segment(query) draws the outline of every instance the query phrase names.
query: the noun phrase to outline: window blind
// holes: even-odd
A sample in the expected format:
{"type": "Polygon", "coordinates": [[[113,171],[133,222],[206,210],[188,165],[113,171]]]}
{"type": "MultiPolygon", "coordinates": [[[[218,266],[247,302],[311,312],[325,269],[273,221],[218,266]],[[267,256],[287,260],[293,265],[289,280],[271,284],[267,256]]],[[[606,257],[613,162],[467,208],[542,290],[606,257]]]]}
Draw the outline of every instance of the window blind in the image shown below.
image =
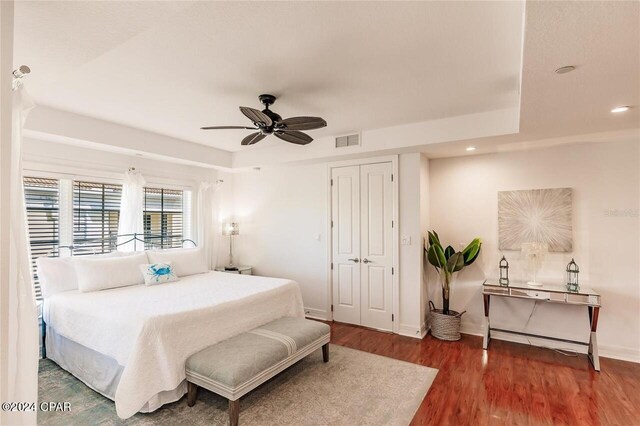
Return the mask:
{"type": "Polygon", "coordinates": [[[149,249],[154,247],[167,248],[177,248],[182,247],[183,231],[183,191],[158,188],[145,188],[144,193],[144,221],[145,247],[149,249]]]}
{"type": "Polygon", "coordinates": [[[122,187],[118,185],[78,181],[73,182],[73,231],[74,255],[82,255],[102,253],[107,253],[115,250],[116,239],[118,228],[122,187]]]}
{"type": "Polygon", "coordinates": [[[38,257],[47,256],[59,256],[58,250],[60,238],[59,181],[55,179],[24,177],[24,187],[27,216],[32,262],[32,269],[33,273],[36,299],[41,301],[42,297],[40,285],[37,275],[35,261],[38,257]]]}

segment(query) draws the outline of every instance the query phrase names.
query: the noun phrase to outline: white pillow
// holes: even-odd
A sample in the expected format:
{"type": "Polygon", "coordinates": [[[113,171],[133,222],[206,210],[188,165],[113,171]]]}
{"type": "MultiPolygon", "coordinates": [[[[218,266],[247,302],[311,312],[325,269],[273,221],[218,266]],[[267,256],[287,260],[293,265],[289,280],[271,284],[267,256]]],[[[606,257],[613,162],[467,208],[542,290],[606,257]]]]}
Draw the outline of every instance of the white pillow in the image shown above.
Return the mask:
{"type": "Polygon", "coordinates": [[[43,297],[47,298],[57,293],[75,290],[79,288],[73,263],[73,257],[61,257],[55,258],[41,257],[36,259],[37,273],[41,288],[43,297]]]}
{"type": "Polygon", "coordinates": [[[174,269],[170,263],[156,263],[154,264],[144,264],[139,266],[139,267],[143,274],[144,282],[147,286],[177,281],[178,279],[174,269]]]}
{"type": "Polygon", "coordinates": [[[78,282],[74,265],[78,259],[87,258],[100,258],[125,256],[129,253],[115,252],[105,254],[76,257],[40,257],[36,259],[37,273],[43,296],[45,298],[49,297],[57,293],[75,290],[78,290],[78,282]]]}
{"type": "Polygon", "coordinates": [[[78,281],[78,288],[80,292],[89,292],[140,284],[144,282],[139,266],[149,262],[145,253],[142,253],[133,255],[120,257],[97,259],[77,259],[75,263],[75,268],[78,281]]]}
{"type": "Polygon", "coordinates": [[[155,250],[147,251],[148,258],[150,263],[171,263],[175,270],[177,276],[182,277],[207,272],[209,271],[204,251],[200,248],[181,248],[179,249],[155,250]]]}

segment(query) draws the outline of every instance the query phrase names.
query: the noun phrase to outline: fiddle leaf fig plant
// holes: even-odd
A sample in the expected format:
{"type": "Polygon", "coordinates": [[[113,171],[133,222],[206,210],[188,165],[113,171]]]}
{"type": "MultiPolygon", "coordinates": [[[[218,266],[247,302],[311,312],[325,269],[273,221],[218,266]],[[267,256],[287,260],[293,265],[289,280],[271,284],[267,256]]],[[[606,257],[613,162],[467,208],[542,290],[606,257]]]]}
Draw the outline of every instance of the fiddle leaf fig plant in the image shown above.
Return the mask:
{"type": "Polygon", "coordinates": [[[429,263],[434,266],[441,279],[442,284],[443,306],[443,313],[449,316],[449,305],[450,287],[453,274],[472,264],[476,260],[479,255],[482,243],[480,239],[476,238],[469,243],[462,251],[456,252],[454,248],[450,245],[444,248],[440,241],[438,234],[434,231],[428,231],[428,243],[425,249],[429,263]]]}

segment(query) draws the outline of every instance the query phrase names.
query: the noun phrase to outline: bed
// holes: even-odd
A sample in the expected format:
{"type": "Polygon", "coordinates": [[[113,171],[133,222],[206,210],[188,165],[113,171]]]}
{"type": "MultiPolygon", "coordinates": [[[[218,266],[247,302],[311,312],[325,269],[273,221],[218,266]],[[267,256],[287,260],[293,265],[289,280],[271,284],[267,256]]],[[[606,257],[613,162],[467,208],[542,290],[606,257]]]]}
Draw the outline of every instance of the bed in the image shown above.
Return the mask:
{"type": "Polygon", "coordinates": [[[124,419],[137,413],[154,411],[164,404],[178,400],[186,393],[185,360],[191,355],[215,343],[285,316],[304,317],[301,295],[298,284],[290,280],[233,274],[213,271],[182,277],[176,282],[153,286],[135,285],[93,292],[67,291],[51,295],[45,299],[43,312],[47,356],[96,391],[115,401],[118,416],[124,419]]]}

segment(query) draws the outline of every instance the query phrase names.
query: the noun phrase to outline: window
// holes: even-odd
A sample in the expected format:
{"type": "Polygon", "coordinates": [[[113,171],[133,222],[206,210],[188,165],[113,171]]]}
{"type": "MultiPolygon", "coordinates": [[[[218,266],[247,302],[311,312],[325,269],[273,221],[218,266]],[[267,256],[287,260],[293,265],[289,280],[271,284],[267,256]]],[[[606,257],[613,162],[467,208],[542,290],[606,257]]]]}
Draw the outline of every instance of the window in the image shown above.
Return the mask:
{"type": "Polygon", "coordinates": [[[157,188],[145,188],[144,195],[144,222],[145,244],[146,248],[158,247],[163,248],[174,248],[182,247],[183,231],[183,191],[157,188]]]}
{"type": "MultiPolygon", "coordinates": [[[[35,291],[38,300],[43,299],[36,271],[35,260],[39,257],[46,256],[53,257],[70,255],[69,251],[60,247],[74,246],[73,255],[83,255],[105,253],[115,250],[119,222],[122,186],[106,183],[30,177],[24,177],[24,187],[35,291]]],[[[182,248],[182,240],[191,236],[191,192],[158,188],[145,188],[144,193],[143,220],[146,248],[182,248]]]]}
{"type": "Polygon", "coordinates": [[[35,260],[40,256],[59,256],[58,248],[60,243],[60,221],[59,198],[59,181],[55,179],[24,177],[24,188],[32,261],[32,267],[36,297],[39,301],[42,297],[39,281],[36,272],[35,260]]]}
{"type": "Polygon", "coordinates": [[[108,253],[115,249],[119,218],[122,187],[118,185],[78,181],[74,181],[73,186],[73,243],[76,247],[73,255],[80,255],[102,253],[108,253]]]}

